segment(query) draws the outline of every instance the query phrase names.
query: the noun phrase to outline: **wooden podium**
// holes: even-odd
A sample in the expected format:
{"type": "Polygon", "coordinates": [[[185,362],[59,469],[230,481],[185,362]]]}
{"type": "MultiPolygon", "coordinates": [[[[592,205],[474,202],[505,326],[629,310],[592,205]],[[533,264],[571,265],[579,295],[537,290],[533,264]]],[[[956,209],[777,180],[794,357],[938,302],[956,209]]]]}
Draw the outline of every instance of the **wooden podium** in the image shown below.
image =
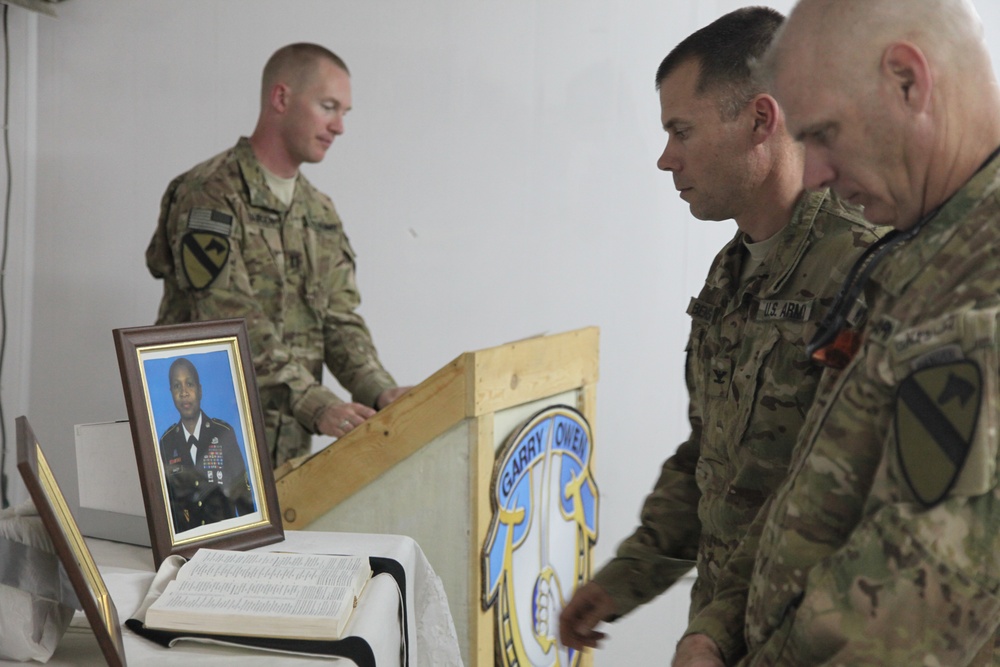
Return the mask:
{"type": "Polygon", "coordinates": [[[595,326],[560,334],[531,338],[480,351],[464,353],[342,439],[297,465],[287,464],[274,472],[285,529],[404,534],[415,538],[443,583],[455,623],[462,657],[468,667],[494,665],[494,611],[483,612],[481,556],[492,514],[489,491],[496,453],[517,426],[537,412],[551,405],[568,405],[581,412],[593,428],[595,423],[599,332],[595,326]]]}

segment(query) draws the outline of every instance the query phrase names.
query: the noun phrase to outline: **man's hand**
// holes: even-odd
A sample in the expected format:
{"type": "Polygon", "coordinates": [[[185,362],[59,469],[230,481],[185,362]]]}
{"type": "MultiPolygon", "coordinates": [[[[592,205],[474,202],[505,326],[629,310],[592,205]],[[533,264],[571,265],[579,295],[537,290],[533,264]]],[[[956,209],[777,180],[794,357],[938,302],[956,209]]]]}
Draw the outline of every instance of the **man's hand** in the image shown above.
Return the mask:
{"type": "Polygon", "coordinates": [[[412,388],[411,386],[405,386],[403,387],[396,387],[387,389],[380,393],[376,400],[376,405],[378,409],[382,409],[391,403],[412,388]]]}
{"type": "Polygon", "coordinates": [[[605,638],[606,634],[595,630],[596,625],[616,613],[616,606],[613,600],[603,588],[592,581],[577,589],[570,601],[562,610],[559,620],[560,638],[564,645],[579,651],[585,647],[596,648],[599,642],[605,638]]]}
{"type": "Polygon", "coordinates": [[[339,403],[328,406],[321,414],[317,421],[316,428],[320,433],[338,438],[342,437],[376,413],[374,409],[358,403],[339,403]]]}
{"type": "Polygon", "coordinates": [[[725,663],[718,647],[714,640],[703,634],[692,634],[683,638],[679,643],[671,667],[725,667],[725,663]]]}

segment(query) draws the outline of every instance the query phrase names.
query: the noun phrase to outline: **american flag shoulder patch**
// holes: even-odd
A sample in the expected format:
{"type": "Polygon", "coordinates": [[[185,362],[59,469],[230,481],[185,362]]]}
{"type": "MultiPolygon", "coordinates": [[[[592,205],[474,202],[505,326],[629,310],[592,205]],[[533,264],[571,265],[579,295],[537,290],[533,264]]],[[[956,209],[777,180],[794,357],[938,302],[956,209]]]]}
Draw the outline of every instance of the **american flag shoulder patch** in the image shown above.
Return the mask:
{"type": "Polygon", "coordinates": [[[190,212],[188,220],[188,229],[193,230],[200,230],[212,232],[228,236],[231,232],[233,216],[216,210],[201,208],[193,208],[190,212]]]}

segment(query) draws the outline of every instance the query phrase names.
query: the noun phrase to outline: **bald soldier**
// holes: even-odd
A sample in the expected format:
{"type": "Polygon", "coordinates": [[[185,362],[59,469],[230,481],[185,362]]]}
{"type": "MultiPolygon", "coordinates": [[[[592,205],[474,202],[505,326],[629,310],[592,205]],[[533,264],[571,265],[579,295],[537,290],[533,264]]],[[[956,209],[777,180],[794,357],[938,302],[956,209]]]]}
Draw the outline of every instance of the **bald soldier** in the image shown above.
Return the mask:
{"type": "MultiPolygon", "coordinates": [[[[694,626],[717,628],[720,615],[706,613],[708,602],[726,595],[716,578],[738,546],[747,541],[747,527],[784,477],[799,427],[813,399],[823,368],[810,362],[805,348],[851,264],[876,237],[874,227],[827,192],[806,193],[802,186],[803,152],[786,131],[782,113],[775,100],[752,72],[750,63],[762,55],[784,18],[778,11],[753,6],[728,13],[683,40],[660,63],[655,79],[667,141],[657,166],[668,173],[696,219],[735,222],[735,236],[716,256],[700,293],[688,306],[691,326],[686,369],[691,434],[663,464],[655,487],[642,506],[639,527],[619,546],[616,556],[577,591],[560,616],[561,640],[570,648],[594,647],[603,636],[597,623],[617,619],[666,590],[694,566],[697,571],[689,615],[694,626]]],[[[740,615],[721,614],[741,630],[744,596],[732,603],[740,615]]]]}
{"type": "MultiPolygon", "coordinates": [[[[1000,331],[1000,93],[978,16],[970,3],[959,0],[804,0],[795,8],[765,63],[792,133],[806,145],[805,185],[830,188],[865,207],[866,216],[896,228],[860,261],[846,293],[812,347],[818,351],[839,345],[839,370],[825,376],[820,399],[807,418],[788,476],[767,515],[749,589],[744,665],[938,665],[950,667],[1000,664],[996,631],[1000,625],[1000,484],[998,480],[1000,331]],[[859,313],[853,298],[863,288],[872,295],[866,317],[859,313]]],[[[718,665],[705,655],[684,665],[718,665]]]]}
{"type": "Polygon", "coordinates": [[[252,136],[241,138],[235,146],[174,179],[162,198],[159,224],[146,253],[148,269],[165,284],[157,324],[246,317],[270,453],[274,465],[309,452],[311,433],[342,437],[409,388],[398,386],[379,361],[367,325],[356,311],[361,299],[355,282],[355,256],[332,201],[313,186],[298,169],[302,163],[319,163],[344,128],[344,117],[351,107],[350,74],[342,59],[319,45],[300,43],[278,49],[263,70],[259,118],[252,136]],[[344,402],[321,383],[324,363],[352,396],[353,402],[344,402]]]}

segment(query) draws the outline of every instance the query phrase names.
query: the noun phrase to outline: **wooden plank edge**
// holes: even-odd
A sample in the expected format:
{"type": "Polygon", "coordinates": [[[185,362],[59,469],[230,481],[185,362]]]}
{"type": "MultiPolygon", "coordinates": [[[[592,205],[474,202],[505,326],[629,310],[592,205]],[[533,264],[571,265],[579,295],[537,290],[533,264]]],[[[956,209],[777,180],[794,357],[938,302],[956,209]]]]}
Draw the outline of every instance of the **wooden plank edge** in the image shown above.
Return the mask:
{"type": "Polygon", "coordinates": [[[488,665],[493,663],[495,647],[494,622],[496,607],[487,612],[483,610],[483,575],[482,552],[493,519],[493,506],[490,491],[496,456],[494,447],[495,431],[493,414],[487,414],[470,420],[470,437],[475,438],[476,445],[470,454],[473,458],[470,466],[473,472],[470,482],[473,501],[471,534],[474,541],[471,554],[474,559],[469,568],[470,617],[468,621],[470,656],[473,665],[488,665]]]}
{"type": "Polygon", "coordinates": [[[591,326],[559,334],[527,339],[472,353],[472,361],[469,365],[469,382],[473,393],[469,397],[468,416],[476,416],[499,411],[597,382],[599,374],[599,327],[591,326]],[[503,374],[496,371],[500,368],[504,369],[503,374]]]}

